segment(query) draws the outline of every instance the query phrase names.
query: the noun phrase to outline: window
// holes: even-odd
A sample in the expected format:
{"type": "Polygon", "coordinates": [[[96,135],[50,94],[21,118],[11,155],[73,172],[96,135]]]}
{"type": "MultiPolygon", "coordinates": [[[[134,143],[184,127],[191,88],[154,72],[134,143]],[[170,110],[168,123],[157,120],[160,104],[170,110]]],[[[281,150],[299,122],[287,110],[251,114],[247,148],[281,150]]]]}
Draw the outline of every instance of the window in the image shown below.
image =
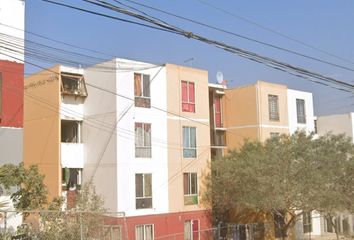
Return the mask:
{"type": "Polygon", "coordinates": [[[62,190],[69,190],[78,189],[78,191],[81,187],[82,181],[82,169],[74,168],[62,168],[62,190]]]}
{"type": "Polygon", "coordinates": [[[81,123],[80,121],[76,121],[62,120],[61,123],[61,142],[70,143],[81,143],[81,123]]]}
{"type": "Polygon", "coordinates": [[[222,121],[221,104],[221,99],[220,97],[216,97],[214,100],[214,108],[215,122],[215,126],[216,128],[220,128],[223,127],[222,121]]]}
{"type": "Polygon", "coordinates": [[[196,144],[196,128],[194,127],[183,127],[183,157],[186,158],[196,158],[197,153],[196,144]]]}
{"type": "Polygon", "coordinates": [[[226,146],[226,136],[225,131],[221,130],[216,130],[212,133],[211,134],[211,142],[212,146],[226,146]]]}
{"type": "Polygon", "coordinates": [[[148,224],[150,225],[137,225],[135,228],[135,239],[138,240],[153,240],[154,238],[154,228],[152,224],[148,224]]]}
{"type": "Polygon", "coordinates": [[[184,224],[184,239],[187,240],[198,240],[199,238],[199,220],[186,220],[184,224]]]}
{"type": "Polygon", "coordinates": [[[276,95],[268,95],[268,100],[269,116],[269,120],[275,121],[279,121],[279,109],[278,96],[276,95]]]}
{"type": "Polygon", "coordinates": [[[64,94],[80,96],[86,97],[87,96],[87,92],[85,82],[83,75],[80,74],[64,73],[65,72],[61,73],[61,92],[64,94]]]}
{"type": "Polygon", "coordinates": [[[296,99],[297,118],[297,122],[303,124],[307,123],[306,122],[305,105],[305,100],[301,99],[296,99]]]}
{"type": "Polygon", "coordinates": [[[135,102],[135,106],[137,107],[150,108],[150,76],[145,74],[135,73],[134,74],[134,88],[135,102]]]}
{"type": "Polygon", "coordinates": [[[187,205],[191,205],[198,204],[198,196],[197,177],[197,173],[184,173],[183,176],[184,197],[184,204],[187,205]]]}
{"type": "Polygon", "coordinates": [[[311,212],[303,212],[303,232],[306,233],[312,232],[312,217],[311,212]]]}
{"type": "Polygon", "coordinates": [[[280,133],[278,132],[270,132],[270,138],[275,138],[280,136],[280,133]]]}
{"type": "Polygon", "coordinates": [[[152,174],[137,174],[135,175],[136,195],[136,209],[152,208],[152,174]]]}
{"type": "Polygon", "coordinates": [[[139,158],[150,158],[151,156],[151,124],[145,123],[135,123],[135,156],[139,158]]]}
{"type": "Polygon", "coordinates": [[[121,226],[119,225],[114,225],[110,226],[108,225],[103,227],[102,235],[102,239],[105,240],[121,240],[122,238],[121,226]]]}
{"type": "Polygon", "coordinates": [[[182,111],[185,112],[195,112],[195,87],[193,82],[183,81],[182,82],[182,111]]]}

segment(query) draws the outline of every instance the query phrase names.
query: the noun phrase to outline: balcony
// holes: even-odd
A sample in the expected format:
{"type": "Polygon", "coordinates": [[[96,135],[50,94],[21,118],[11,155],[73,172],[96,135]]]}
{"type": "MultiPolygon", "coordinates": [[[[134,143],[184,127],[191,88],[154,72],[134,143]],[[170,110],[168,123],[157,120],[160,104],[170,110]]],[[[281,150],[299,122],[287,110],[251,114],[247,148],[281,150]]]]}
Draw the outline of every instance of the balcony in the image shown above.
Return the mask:
{"type": "Polygon", "coordinates": [[[61,162],[62,168],[83,168],[84,166],[84,144],[82,143],[63,143],[62,141],[61,146],[61,162]]]}

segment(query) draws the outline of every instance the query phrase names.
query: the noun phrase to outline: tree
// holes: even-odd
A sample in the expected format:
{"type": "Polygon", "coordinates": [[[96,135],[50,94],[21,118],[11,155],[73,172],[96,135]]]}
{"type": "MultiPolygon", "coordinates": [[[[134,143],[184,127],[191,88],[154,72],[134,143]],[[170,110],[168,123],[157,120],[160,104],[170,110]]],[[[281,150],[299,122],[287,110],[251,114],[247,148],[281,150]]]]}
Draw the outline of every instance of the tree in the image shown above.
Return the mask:
{"type": "MultiPolygon", "coordinates": [[[[0,184],[8,189],[15,188],[16,190],[12,193],[11,198],[14,202],[16,210],[24,211],[29,210],[37,210],[42,209],[47,202],[47,188],[43,182],[44,176],[40,174],[37,166],[33,165],[27,168],[26,169],[22,163],[18,165],[7,164],[0,167],[0,184]]],[[[29,215],[26,212],[24,215],[25,216],[29,215]]]]}
{"type": "Polygon", "coordinates": [[[211,172],[205,178],[205,189],[202,201],[213,208],[213,218],[215,222],[221,221],[228,222],[232,221],[246,223],[273,221],[277,237],[287,238],[292,228],[303,212],[317,210],[326,213],[345,210],[353,211],[354,178],[347,176],[354,176],[353,159],[354,147],[350,140],[343,136],[327,135],[314,140],[313,135],[307,135],[301,131],[290,136],[286,135],[269,139],[265,143],[255,142],[246,142],[241,149],[232,151],[225,158],[211,162],[211,172]]]}
{"type": "Polygon", "coordinates": [[[65,240],[88,239],[99,239],[102,234],[102,228],[105,210],[103,207],[104,202],[100,196],[96,194],[94,185],[92,183],[88,183],[83,185],[83,186],[77,197],[76,207],[72,209],[63,211],[63,204],[64,202],[62,198],[56,198],[50,203],[47,210],[41,212],[40,219],[40,225],[27,225],[25,229],[22,232],[35,239],[44,240],[48,239],[65,240]]]}

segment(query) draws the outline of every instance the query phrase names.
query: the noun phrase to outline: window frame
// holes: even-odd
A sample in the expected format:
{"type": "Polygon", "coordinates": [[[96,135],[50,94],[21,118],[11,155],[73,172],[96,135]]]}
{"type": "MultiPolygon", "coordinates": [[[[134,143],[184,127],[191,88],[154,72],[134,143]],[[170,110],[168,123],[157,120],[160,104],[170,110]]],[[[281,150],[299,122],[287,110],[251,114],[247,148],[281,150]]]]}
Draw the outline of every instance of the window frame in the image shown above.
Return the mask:
{"type": "Polygon", "coordinates": [[[103,233],[101,234],[103,239],[104,240],[122,240],[122,226],[120,225],[104,225],[103,228],[103,233]],[[113,231],[113,229],[119,229],[118,232],[118,238],[115,238],[113,231]]]}
{"type": "Polygon", "coordinates": [[[151,108],[151,93],[150,82],[151,84],[150,75],[148,74],[138,73],[134,73],[134,101],[135,107],[147,108],[151,108]],[[137,95],[137,91],[136,86],[137,88],[136,79],[137,76],[140,76],[140,88],[141,94],[139,95],[137,95]],[[146,80],[148,81],[145,86],[144,82],[146,80]],[[148,87],[148,89],[145,88],[148,87]]]}
{"type": "Polygon", "coordinates": [[[138,158],[151,158],[152,156],[152,144],[151,139],[152,141],[151,133],[152,135],[151,123],[135,122],[134,126],[135,136],[135,157],[138,158]],[[140,137],[137,131],[138,127],[136,126],[138,125],[141,124],[142,134],[140,137]],[[146,134],[148,131],[145,130],[149,128],[149,144],[147,144],[146,139],[146,134]],[[138,145],[139,142],[142,142],[142,145],[138,145]],[[141,151],[141,150],[145,150],[146,151],[141,151]]]}
{"type": "Polygon", "coordinates": [[[182,129],[182,134],[183,154],[183,158],[197,158],[197,128],[192,126],[183,126],[182,129]],[[193,147],[191,135],[191,129],[194,129],[195,136],[194,137],[195,142],[194,143],[195,146],[193,147]],[[189,146],[185,146],[185,129],[187,129],[188,138],[188,142],[187,145],[189,146]],[[190,152],[190,154],[187,153],[190,152]]]}
{"type": "Polygon", "coordinates": [[[297,123],[302,124],[306,124],[306,114],[305,99],[296,99],[296,109],[297,119],[297,123]],[[301,109],[303,112],[303,114],[300,113],[301,109]],[[298,107],[301,105],[302,109],[298,107]]]}
{"type": "Polygon", "coordinates": [[[61,95],[70,95],[82,97],[87,97],[88,95],[85,80],[84,75],[80,74],[64,72],[61,72],[60,75],[61,95]],[[75,84],[71,84],[71,89],[70,87],[69,89],[70,85],[66,85],[65,83],[67,79],[70,79],[71,81],[75,81],[75,84]],[[73,88],[75,87],[76,84],[77,86],[77,88],[73,88]]]}
{"type": "Polygon", "coordinates": [[[198,240],[200,239],[200,220],[198,219],[189,219],[184,221],[184,240],[198,240]],[[197,224],[197,231],[194,231],[193,227],[196,222],[197,224]],[[186,231],[186,224],[188,224],[189,228],[189,232],[186,231]],[[195,238],[195,234],[197,235],[196,239],[195,238]],[[188,234],[190,236],[185,236],[188,234]]]}
{"type": "Polygon", "coordinates": [[[138,224],[140,225],[136,225],[135,228],[135,239],[138,240],[146,240],[150,239],[153,240],[154,238],[154,224],[138,224]],[[137,235],[137,228],[140,228],[138,227],[143,227],[143,239],[139,239],[137,235]],[[147,238],[146,235],[147,231],[146,233],[146,228],[148,227],[151,226],[152,228],[152,236],[149,237],[151,238],[147,238]]]}
{"type": "Polygon", "coordinates": [[[279,104],[279,96],[277,95],[272,94],[268,94],[268,104],[269,120],[272,121],[280,121],[279,104]]]}
{"type": "Polygon", "coordinates": [[[0,124],[2,120],[3,104],[3,75],[1,71],[0,74],[0,124]]]}
{"type": "Polygon", "coordinates": [[[196,97],[196,86],[195,82],[185,80],[181,80],[181,100],[182,112],[186,112],[195,113],[196,111],[196,105],[195,101],[196,97]],[[186,94],[187,100],[184,100],[183,84],[185,83],[186,85],[186,94]],[[190,85],[194,86],[193,87],[193,95],[191,95],[190,90],[190,85]],[[191,96],[193,96],[193,100],[192,101],[191,96]],[[187,106],[187,109],[184,107],[187,106]]]}
{"type": "Polygon", "coordinates": [[[199,201],[198,196],[198,176],[197,172],[184,172],[183,175],[183,189],[184,201],[184,205],[194,205],[198,204],[199,201]],[[193,185],[193,184],[195,184],[194,188],[193,185]],[[187,183],[185,182],[187,179],[187,183]]]}
{"type": "Polygon", "coordinates": [[[153,207],[153,203],[152,184],[152,174],[150,173],[136,173],[135,176],[135,205],[137,210],[140,209],[152,209],[153,207]],[[137,179],[138,175],[142,175],[142,182],[141,186],[142,190],[142,196],[137,196],[138,194],[138,188],[137,179]],[[149,200],[149,198],[151,202],[151,206],[143,207],[138,207],[138,200],[149,200]],[[150,187],[149,192],[150,190],[150,197],[146,192],[146,182],[145,184],[146,179],[145,177],[149,175],[150,177],[150,187]]]}
{"type": "Polygon", "coordinates": [[[311,211],[307,211],[309,212],[303,212],[302,216],[303,220],[303,233],[311,233],[313,229],[312,222],[312,215],[311,211]]]}
{"type": "Polygon", "coordinates": [[[214,97],[214,122],[215,128],[221,128],[223,127],[223,123],[222,106],[222,98],[220,97],[214,97]],[[219,116],[220,120],[219,124],[218,126],[217,115],[219,116]],[[220,104],[218,104],[219,106],[219,111],[217,111],[217,101],[220,104]]]}

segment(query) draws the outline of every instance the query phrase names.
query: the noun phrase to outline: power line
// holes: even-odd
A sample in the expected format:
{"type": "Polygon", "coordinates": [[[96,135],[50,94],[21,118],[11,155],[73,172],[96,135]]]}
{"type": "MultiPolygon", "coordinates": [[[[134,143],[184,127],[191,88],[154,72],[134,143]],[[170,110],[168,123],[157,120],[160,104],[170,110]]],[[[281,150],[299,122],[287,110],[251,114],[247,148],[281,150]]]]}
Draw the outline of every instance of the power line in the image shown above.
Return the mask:
{"type": "MultiPolygon", "coordinates": [[[[244,39],[273,48],[279,50],[283,51],[299,56],[319,62],[332,66],[353,72],[354,70],[353,68],[351,68],[330,62],[311,56],[298,52],[281,47],[249,37],[239,34],[220,28],[203,23],[199,21],[195,20],[185,17],[169,12],[141,3],[131,0],[124,0],[126,1],[146,8],[172,16],[201,26],[218,31],[224,33],[240,38],[244,39]]],[[[130,7],[127,5],[122,3],[117,0],[113,0],[116,2],[124,6],[130,7]]]]}
{"type": "MultiPolygon", "coordinates": [[[[199,35],[183,30],[182,31],[178,28],[172,25],[164,23],[130,11],[126,9],[118,7],[106,2],[101,0],[97,0],[97,2],[93,2],[92,0],[83,0],[83,1],[117,12],[136,18],[154,25],[159,26],[156,28],[163,28],[175,34],[180,35],[200,41],[240,56],[256,62],[261,63],[267,66],[278,70],[283,71],[288,73],[316,83],[322,84],[342,91],[349,92],[353,92],[354,85],[332,78],[324,76],[318,73],[313,72],[302,68],[296,67],[286,63],[278,61],[274,59],[256,54],[252,52],[228,45],[224,43],[209,39],[199,35]]],[[[50,0],[41,0],[49,3],[64,6],[61,4],[59,4],[50,0]]],[[[64,7],[72,8],[72,6],[65,5],[64,7]]],[[[78,9],[81,11],[83,9],[78,9]]],[[[77,8],[73,8],[77,10],[77,8]]]]}
{"type": "Polygon", "coordinates": [[[241,16],[224,9],[209,2],[205,0],[196,0],[199,2],[226,14],[232,17],[243,21],[258,27],[262,29],[272,33],[280,36],[284,38],[292,41],[307,47],[325,54],[329,56],[334,57],[348,63],[353,64],[354,64],[354,62],[352,61],[324,50],[317,47],[313,45],[311,45],[300,40],[294,38],[286,34],[280,32],[276,30],[270,28],[241,16]]]}

